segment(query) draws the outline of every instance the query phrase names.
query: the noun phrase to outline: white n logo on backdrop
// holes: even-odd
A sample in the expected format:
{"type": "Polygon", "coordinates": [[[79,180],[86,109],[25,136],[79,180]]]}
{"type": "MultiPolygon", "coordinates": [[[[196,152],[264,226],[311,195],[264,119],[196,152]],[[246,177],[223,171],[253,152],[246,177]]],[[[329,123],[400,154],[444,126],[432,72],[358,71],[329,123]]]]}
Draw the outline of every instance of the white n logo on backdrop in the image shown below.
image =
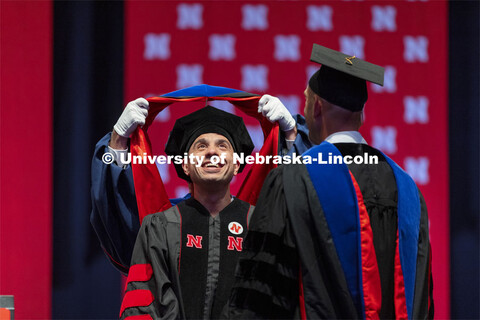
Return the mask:
{"type": "Polygon", "coordinates": [[[307,28],[311,31],[330,31],[333,29],[332,16],[333,11],[331,7],[326,5],[320,6],[311,5],[307,7],[307,28]]]}
{"type": "Polygon", "coordinates": [[[275,52],[274,56],[277,61],[298,61],[300,58],[300,38],[295,35],[276,35],[274,39],[275,45],[275,52]]]}
{"type": "Polygon", "coordinates": [[[386,153],[390,154],[394,154],[397,150],[397,145],[396,140],[397,132],[396,128],[392,126],[388,126],[383,128],[378,126],[374,126],[371,130],[372,142],[373,147],[377,148],[386,153]]]}
{"type": "Polygon", "coordinates": [[[177,28],[182,30],[187,29],[192,29],[197,30],[203,28],[203,18],[202,20],[203,6],[200,4],[186,4],[182,3],[177,6],[177,28]]]}
{"type": "Polygon", "coordinates": [[[246,30],[264,30],[268,29],[268,7],[264,5],[251,5],[247,4],[242,7],[242,28],[246,30]]]}
{"type": "Polygon", "coordinates": [[[144,36],[144,43],[145,47],[144,52],[144,60],[154,60],[156,59],[161,60],[166,60],[170,58],[170,42],[171,36],[167,33],[156,34],[152,33],[149,33],[144,36]]]}
{"type": "Polygon", "coordinates": [[[404,99],[404,121],[407,123],[412,124],[416,122],[423,124],[429,123],[429,118],[428,109],[429,101],[426,96],[417,96],[419,97],[406,96],[404,99]]]}
{"type": "Polygon", "coordinates": [[[406,157],[404,163],[405,167],[405,171],[413,178],[416,183],[423,185],[427,184],[429,181],[429,159],[426,157],[420,157],[416,158],[412,157],[406,157]]]}
{"type": "Polygon", "coordinates": [[[426,37],[422,36],[415,37],[411,36],[404,36],[404,58],[406,62],[428,62],[429,58],[428,53],[428,40],[426,37]]]}
{"type": "Polygon", "coordinates": [[[378,31],[389,31],[391,32],[396,31],[396,11],[395,7],[391,6],[372,6],[371,10],[372,12],[372,23],[371,25],[373,30],[378,31]]]}
{"type": "Polygon", "coordinates": [[[236,54],[235,49],[235,43],[236,39],[234,35],[230,34],[221,35],[219,34],[212,34],[209,38],[210,49],[209,52],[209,58],[212,60],[225,60],[229,61],[235,59],[236,54]]]}
{"type": "Polygon", "coordinates": [[[266,91],[268,88],[268,83],[267,79],[268,73],[268,67],[264,65],[244,65],[241,70],[242,76],[242,89],[247,91],[251,90],[266,91]]]}

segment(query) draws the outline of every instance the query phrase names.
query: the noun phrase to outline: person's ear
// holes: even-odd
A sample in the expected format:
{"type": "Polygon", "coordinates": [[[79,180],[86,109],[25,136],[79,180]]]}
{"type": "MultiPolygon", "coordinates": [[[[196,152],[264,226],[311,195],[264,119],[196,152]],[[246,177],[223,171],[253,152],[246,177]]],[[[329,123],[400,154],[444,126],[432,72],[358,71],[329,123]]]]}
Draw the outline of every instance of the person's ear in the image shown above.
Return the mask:
{"type": "Polygon", "coordinates": [[[190,172],[190,171],[187,163],[185,162],[183,163],[182,164],[182,168],[184,172],[188,177],[190,172]]]}
{"type": "Polygon", "coordinates": [[[314,118],[318,118],[321,115],[322,111],[322,107],[323,105],[321,100],[316,94],[314,97],[315,101],[314,102],[314,110],[313,112],[314,118]]]}
{"type": "Polygon", "coordinates": [[[240,163],[237,161],[238,162],[234,163],[234,175],[235,177],[238,173],[240,168],[240,163]]]}

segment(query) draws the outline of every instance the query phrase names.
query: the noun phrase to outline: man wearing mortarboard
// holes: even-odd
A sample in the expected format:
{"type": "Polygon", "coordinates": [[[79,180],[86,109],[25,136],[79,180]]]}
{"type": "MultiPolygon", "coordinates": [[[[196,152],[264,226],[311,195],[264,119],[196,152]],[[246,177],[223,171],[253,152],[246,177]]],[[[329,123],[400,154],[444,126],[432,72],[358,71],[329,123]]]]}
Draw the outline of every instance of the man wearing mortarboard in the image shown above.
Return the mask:
{"type": "Polygon", "coordinates": [[[394,162],[380,151],[368,145],[358,131],[362,123],[362,111],[368,97],[366,80],[383,85],[383,68],[319,45],[314,45],[311,60],[323,65],[311,78],[305,91],[305,115],[311,141],[318,144],[303,154],[304,164],[282,166],[271,171],[265,181],[253,215],[237,270],[236,279],[229,304],[229,317],[241,319],[278,319],[282,318],[323,319],[345,318],[352,319],[392,319],[433,318],[431,263],[427,210],[423,197],[412,179],[394,162]],[[370,160],[372,164],[365,160],[365,155],[377,157],[370,160]],[[329,157],[344,161],[327,161],[329,157]]]}

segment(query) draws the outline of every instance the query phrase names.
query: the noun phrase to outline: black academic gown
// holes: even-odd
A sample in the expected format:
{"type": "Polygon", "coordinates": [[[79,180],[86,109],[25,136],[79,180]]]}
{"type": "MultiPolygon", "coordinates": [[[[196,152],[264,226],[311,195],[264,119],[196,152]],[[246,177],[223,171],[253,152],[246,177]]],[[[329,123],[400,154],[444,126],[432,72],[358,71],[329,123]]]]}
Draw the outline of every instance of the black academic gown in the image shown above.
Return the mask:
{"type": "MultiPolygon", "coordinates": [[[[229,318],[248,319],[266,319],[297,318],[324,319],[343,318],[347,319],[364,318],[366,312],[353,297],[344,268],[345,262],[355,265],[358,261],[341,261],[339,249],[332,238],[332,232],[330,228],[310,174],[305,165],[287,165],[273,170],[266,179],[256,206],[237,271],[236,280],[229,305],[229,318]]],[[[377,260],[381,289],[381,308],[378,314],[380,318],[395,319],[395,258],[398,223],[398,192],[395,177],[390,166],[379,151],[365,144],[340,143],[335,145],[343,155],[362,155],[366,152],[379,157],[379,165],[347,165],[360,187],[373,235],[373,246],[377,260]]],[[[433,309],[429,238],[428,233],[428,220],[425,202],[419,191],[415,190],[419,194],[420,218],[417,248],[415,285],[412,312],[413,318],[433,318],[433,309]]]]}
{"type": "Polygon", "coordinates": [[[140,229],[133,252],[126,293],[120,313],[121,318],[137,315],[149,315],[154,319],[219,319],[227,302],[234,279],[233,275],[238,258],[243,246],[243,239],[247,231],[248,220],[254,207],[236,198],[213,219],[209,213],[199,202],[191,198],[163,212],[146,216],[140,229]]]}

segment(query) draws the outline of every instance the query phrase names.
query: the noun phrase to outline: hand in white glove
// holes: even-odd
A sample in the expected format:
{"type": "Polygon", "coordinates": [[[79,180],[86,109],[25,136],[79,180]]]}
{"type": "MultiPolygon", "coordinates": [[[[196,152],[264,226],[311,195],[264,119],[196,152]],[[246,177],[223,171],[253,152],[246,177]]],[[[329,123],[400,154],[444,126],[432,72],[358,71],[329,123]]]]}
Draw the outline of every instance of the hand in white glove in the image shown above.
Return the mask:
{"type": "Polygon", "coordinates": [[[139,98],[135,100],[128,103],[120,117],[117,122],[114,126],[114,130],[121,136],[127,138],[134,132],[138,125],[144,125],[146,118],[148,114],[149,104],[147,100],[143,98],[139,98]]]}
{"type": "Polygon", "coordinates": [[[278,98],[268,95],[263,95],[259,101],[258,108],[258,113],[262,113],[269,121],[273,123],[278,121],[281,131],[288,131],[294,128],[296,124],[294,119],[288,110],[278,98]]]}

